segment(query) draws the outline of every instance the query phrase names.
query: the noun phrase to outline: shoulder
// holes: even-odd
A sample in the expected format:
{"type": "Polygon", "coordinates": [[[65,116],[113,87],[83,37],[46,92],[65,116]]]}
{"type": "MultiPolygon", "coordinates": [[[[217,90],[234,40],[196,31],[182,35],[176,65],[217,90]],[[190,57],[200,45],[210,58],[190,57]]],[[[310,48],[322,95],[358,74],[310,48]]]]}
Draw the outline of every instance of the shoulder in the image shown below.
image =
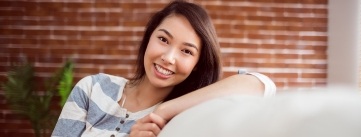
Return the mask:
{"type": "Polygon", "coordinates": [[[86,87],[90,88],[97,84],[103,85],[105,84],[114,83],[118,85],[124,85],[128,80],[122,77],[103,73],[97,73],[99,74],[89,75],[84,77],[75,85],[81,87],[86,87]]]}
{"type": "Polygon", "coordinates": [[[120,96],[119,92],[120,88],[123,88],[128,80],[122,77],[112,75],[103,73],[97,73],[99,74],[89,75],[83,78],[79,81],[75,87],[77,90],[81,90],[82,91],[90,98],[97,98],[104,95],[110,97],[114,100],[115,100],[120,96]]]}
{"type": "Polygon", "coordinates": [[[102,81],[106,80],[104,81],[108,81],[110,80],[112,82],[118,83],[120,81],[126,81],[124,82],[129,81],[123,77],[113,75],[104,73],[97,73],[99,74],[92,75],[90,76],[93,82],[98,82],[102,81]]]}

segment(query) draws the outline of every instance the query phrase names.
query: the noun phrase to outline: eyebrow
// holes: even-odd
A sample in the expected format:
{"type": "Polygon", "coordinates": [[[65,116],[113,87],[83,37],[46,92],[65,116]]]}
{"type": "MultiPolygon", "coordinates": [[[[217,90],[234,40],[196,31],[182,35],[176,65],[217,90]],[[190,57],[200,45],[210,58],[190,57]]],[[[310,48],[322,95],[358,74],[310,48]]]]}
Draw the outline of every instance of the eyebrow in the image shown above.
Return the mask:
{"type": "Polygon", "coordinates": [[[173,39],[173,37],[167,30],[163,29],[159,29],[158,31],[162,31],[167,34],[167,35],[173,39]]]}
{"type": "Polygon", "coordinates": [[[198,52],[199,51],[197,47],[194,45],[190,43],[184,43],[184,45],[195,48],[198,52]]]}
{"type": "MultiPolygon", "coordinates": [[[[174,38],[172,34],[171,36],[171,33],[164,29],[160,29],[157,31],[162,31],[163,32],[171,38],[173,39],[174,38]]],[[[185,43],[187,42],[183,43],[184,45],[195,48],[198,52],[199,51],[197,47],[193,44],[191,43],[185,43]]]]}

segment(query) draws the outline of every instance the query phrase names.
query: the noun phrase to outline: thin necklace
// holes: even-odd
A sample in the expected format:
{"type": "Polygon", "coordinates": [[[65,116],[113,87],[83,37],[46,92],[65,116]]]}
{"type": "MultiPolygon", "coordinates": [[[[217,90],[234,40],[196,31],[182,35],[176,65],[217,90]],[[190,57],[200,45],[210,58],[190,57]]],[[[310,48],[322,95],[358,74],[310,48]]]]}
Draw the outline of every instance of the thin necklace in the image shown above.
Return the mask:
{"type": "Polygon", "coordinates": [[[124,108],[124,106],[126,99],[126,94],[125,96],[124,92],[123,90],[123,95],[124,97],[122,101],[121,107],[124,108]]]}
{"type": "Polygon", "coordinates": [[[121,107],[124,108],[124,106],[126,99],[125,90],[128,82],[126,82],[123,89],[123,95],[124,97],[121,104],[121,107]]]}
{"type": "Polygon", "coordinates": [[[125,84],[123,91],[123,95],[124,97],[121,104],[121,107],[125,109],[126,113],[125,119],[126,118],[130,117],[129,116],[128,111],[127,113],[127,109],[124,108],[124,105],[126,101],[125,88],[126,85],[125,84]]]}

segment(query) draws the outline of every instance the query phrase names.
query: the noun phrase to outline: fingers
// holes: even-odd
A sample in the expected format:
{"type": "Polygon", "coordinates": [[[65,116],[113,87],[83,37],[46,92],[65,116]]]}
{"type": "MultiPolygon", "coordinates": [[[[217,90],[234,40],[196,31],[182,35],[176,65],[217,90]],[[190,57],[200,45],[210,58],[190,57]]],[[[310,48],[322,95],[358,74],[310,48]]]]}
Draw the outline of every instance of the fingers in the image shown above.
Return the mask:
{"type": "Polygon", "coordinates": [[[136,123],[131,129],[131,133],[132,137],[135,136],[133,137],[139,136],[150,137],[155,136],[159,134],[161,130],[155,123],[136,123]]]}
{"type": "Polygon", "coordinates": [[[155,123],[158,127],[162,129],[165,125],[166,124],[166,120],[163,119],[163,118],[156,114],[152,113],[150,113],[150,114],[138,120],[137,123],[155,123]]]}
{"type": "Polygon", "coordinates": [[[137,132],[131,132],[129,135],[129,137],[155,137],[157,136],[152,133],[153,132],[147,131],[139,131],[137,132]]]}
{"type": "Polygon", "coordinates": [[[156,114],[152,113],[151,113],[148,115],[151,121],[152,122],[158,125],[158,127],[162,129],[165,125],[167,121],[163,119],[163,118],[156,114]]]}
{"type": "Polygon", "coordinates": [[[161,129],[165,126],[166,122],[163,118],[155,114],[152,113],[139,120],[132,126],[131,130],[130,137],[155,137],[160,133],[161,129]]]}

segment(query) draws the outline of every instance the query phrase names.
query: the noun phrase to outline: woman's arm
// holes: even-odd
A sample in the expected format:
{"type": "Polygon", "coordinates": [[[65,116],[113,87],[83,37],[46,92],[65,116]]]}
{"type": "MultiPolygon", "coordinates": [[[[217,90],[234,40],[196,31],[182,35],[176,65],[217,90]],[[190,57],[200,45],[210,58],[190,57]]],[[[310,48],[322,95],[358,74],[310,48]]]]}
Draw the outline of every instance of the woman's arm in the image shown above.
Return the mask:
{"type": "Polygon", "coordinates": [[[169,101],[165,102],[158,107],[154,112],[156,114],[163,118],[164,120],[168,121],[181,112],[193,106],[201,103],[205,101],[224,96],[240,94],[247,95],[254,95],[261,96],[264,94],[265,84],[260,81],[259,77],[252,75],[233,75],[208,86],[205,87],[169,101]]]}
{"type": "Polygon", "coordinates": [[[271,96],[275,94],[276,88],[273,82],[267,76],[257,73],[247,73],[250,75],[234,75],[219,81],[215,83],[182,96],[168,101],[163,103],[151,114],[137,121],[135,125],[131,129],[130,137],[136,137],[140,136],[145,137],[153,137],[157,136],[160,131],[165,125],[169,121],[176,115],[193,106],[212,99],[219,97],[233,95],[240,95],[271,96]]]}

